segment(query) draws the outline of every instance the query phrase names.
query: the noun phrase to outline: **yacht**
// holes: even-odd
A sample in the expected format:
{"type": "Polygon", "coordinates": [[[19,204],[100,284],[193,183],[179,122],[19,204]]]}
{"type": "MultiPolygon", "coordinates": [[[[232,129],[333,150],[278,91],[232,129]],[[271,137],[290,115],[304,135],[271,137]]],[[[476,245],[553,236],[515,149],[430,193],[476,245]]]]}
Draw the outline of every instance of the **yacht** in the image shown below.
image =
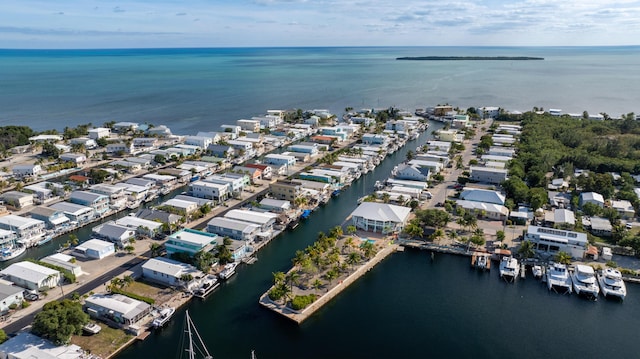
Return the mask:
{"type": "Polygon", "coordinates": [[[581,295],[587,296],[589,298],[596,299],[600,291],[596,280],[595,273],[592,267],[585,265],[577,265],[572,275],[573,288],[576,294],[581,295]]]}
{"type": "Polygon", "coordinates": [[[169,307],[161,310],[158,317],[157,317],[152,321],[152,325],[154,328],[158,328],[164,326],[171,318],[175,312],[175,308],[171,307],[169,307]]]}
{"type": "Polygon", "coordinates": [[[500,276],[508,282],[514,282],[518,276],[519,272],[519,267],[517,259],[510,256],[506,256],[501,259],[499,270],[500,276]]]}
{"type": "Polygon", "coordinates": [[[229,263],[225,265],[223,270],[219,273],[219,277],[224,280],[228,279],[235,274],[235,269],[237,265],[237,263],[233,262],[234,263],[229,263]]]}
{"type": "Polygon", "coordinates": [[[559,291],[563,293],[568,293],[569,295],[572,291],[572,283],[566,265],[559,263],[551,263],[547,269],[547,286],[549,290],[559,291]]]}
{"type": "Polygon", "coordinates": [[[202,281],[200,287],[195,290],[194,293],[195,296],[203,299],[215,289],[219,286],[218,279],[215,275],[207,275],[202,281]]]}
{"type": "Polygon", "coordinates": [[[627,293],[626,290],[626,286],[622,278],[621,274],[618,270],[611,268],[606,268],[599,273],[597,277],[600,288],[602,292],[605,297],[616,297],[621,299],[621,300],[625,298],[627,293]]]}
{"type": "Polygon", "coordinates": [[[17,257],[25,253],[27,247],[17,242],[17,238],[15,232],[11,231],[5,230],[0,229],[0,261],[7,261],[17,257]]]}

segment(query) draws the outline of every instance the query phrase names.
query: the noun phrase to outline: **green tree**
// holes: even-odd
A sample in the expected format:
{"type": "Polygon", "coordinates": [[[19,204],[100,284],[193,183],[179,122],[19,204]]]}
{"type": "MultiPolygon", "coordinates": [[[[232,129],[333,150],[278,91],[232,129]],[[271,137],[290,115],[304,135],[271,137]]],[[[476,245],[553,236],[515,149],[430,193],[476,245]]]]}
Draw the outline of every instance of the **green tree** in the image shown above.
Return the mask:
{"type": "Polygon", "coordinates": [[[520,246],[518,250],[518,253],[521,257],[526,258],[533,258],[535,255],[535,251],[533,243],[529,241],[523,241],[520,246]]]}
{"type": "MultiPolygon", "coordinates": [[[[208,273],[215,260],[214,256],[211,252],[205,251],[200,251],[194,254],[193,259],[194,264],[197,268],[203,272],[208,273]]],[[[226,261],[223,263],[223,260],[219,257],[220,263],[224,264],[227,263],[226,261]]],[[[225,246],[221,246],[222,248],[226,248],[225,246]]]]}
{"type": "Polygon", "coordinates": [[[0,344],[4,343],[7,339],[8,341],[8,337],[6,333],[3,329],[0,329],[0,344]]]}
{"type": "Polygon", "coordinates": [[[89,322],[89,316],[82,311],[82,304],[66,299],[62,301],[53,301],[45,304],[41,312],[35,315],[32,326],[32,331],[37,335],[52,341],[57,345],[61,345],[68,344],[72,335],[76,334],[78,335],[82,333],[82,327],[89,322]]]}
{"type": "Polygon", "coordinates": [[[149,247],[150,247],[151,257],[159,257],[163,250],[163,248],[162,244],[153,242],[155,243],[151,243],[149,247]]]}
{"type": "Polygon", "coordinates": [[[585,215],[590,216],[596,216],[602,213],[602,208],[596,204],[594,203],[588,202],[582,205],[582,210],[585,215]]]}
{"type": "Polygon", "coordinates": [[[536,209],[542,208],[543,205],[547,203],[548,199],[547,193],[545,189],[544,188],[536,187],[537,188],[532,188],[529,192],[529,202],[533,210],[538,210],[536,209]]]}
{"type": "Polygon", "coordinates": [[[571,260],[572,258],[570,254],[566,252],[562,251],[560,251],[555,255],[554,260],[559,263],[564,264],[566,265],[571,264],[571,260]]]}
{"type": "Polygon", "coordinates": [[[405,233],[412,237],[417,237],[422,238],[424,234],[424,230],[423,229],[419,224],[413,223],[409,223],[405,226],[404,231],[405,233]]]}
{"type": "Polygon", "coordinates": [[[357,231],[357,229],[355,225],[348,225],[346,228],[346,233],[349,235],[354,235],[357,231]]]}

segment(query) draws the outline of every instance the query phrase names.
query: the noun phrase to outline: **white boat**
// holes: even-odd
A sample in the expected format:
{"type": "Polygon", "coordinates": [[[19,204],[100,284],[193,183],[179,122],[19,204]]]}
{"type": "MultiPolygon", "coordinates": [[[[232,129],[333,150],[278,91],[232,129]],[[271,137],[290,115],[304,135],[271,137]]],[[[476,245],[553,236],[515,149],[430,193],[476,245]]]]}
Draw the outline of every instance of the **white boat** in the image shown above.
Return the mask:
{"type": "Polygon", "coordinates": [[[0,250],[0,261],[7,261],[16,258],[21,255],[25,253],[26,249],[26,247],[22,245],[17,244],[14,246],[8,247],[2,247],[0,250]]]}
{"type": "Polygon", "coordinates": [[[235,268],[237,267],[237,263],[233,262],[234,263],[229,263],[225,265],[223,270],[219,273],[219,278],[223,280],[229,279],[229,278],[235,274],[235,268]]]}
{"type": "Polygon", "coordinates": [[[510,256],[506,256],[501,259],[499,270],[500,274],[502,278],[509,282],[514,282],[518,275],[520,270],[517,259],[510,256]]]}
{"type": "Polygon", "coordinates": [[[616,297],[620,299],[624,299],[627,293],[625,284],[622,278],[621,274],[618,270],[611,268],[607,268],[598,273],[597,277],[599,285],[603,295],[606,297],[616,297]]]}
{"type": "Polygon", "coordinates": [[[88,333],[92,334],[96,334],[100,332],[102,328],[101,327],[101,326],[95,323],[88,323],[82,327],[82,330],[88,333]]]}
{"type": "Polygon", "coordinates": [[[549,290],[553,290],[557,292],[568,293],[570,294],[572,291],[572,283],[566,265],[559,263],[551,263],[547,269],[547,286],[549,290]]]}
{"type": "Polygon", "coordinates": [[[539,265],[535,265],[532,267],[532,271],[534,278],[538,279],[542,278],[543,274],[542,267],[539,265]]]}
{"type": "Polygon", "coordinates": [[[171,318],[175,312],[175,308],[171,307],[169,307],[161,310],[158,316],[152,321],[152,325],[154,328],[158,328],[164,326],[171,318]]]}
{"type": "Polygon", "coordinates": [[[587,296],[589,298],[596,299],[600,291],[594,271],[592,267],[585,265],[576,265],[575,269],[572,275],[573,288],[576,294],[581,295],[587,296]]]}
{"type": "Polygon", "coordinates": [[[220,285],[218,282],[218,278],[213,275],[207,275],[202,281],[200,287],[195,290],[194,293],[195,296],[204,299],[208,295],[216,288],[220,285]]]}

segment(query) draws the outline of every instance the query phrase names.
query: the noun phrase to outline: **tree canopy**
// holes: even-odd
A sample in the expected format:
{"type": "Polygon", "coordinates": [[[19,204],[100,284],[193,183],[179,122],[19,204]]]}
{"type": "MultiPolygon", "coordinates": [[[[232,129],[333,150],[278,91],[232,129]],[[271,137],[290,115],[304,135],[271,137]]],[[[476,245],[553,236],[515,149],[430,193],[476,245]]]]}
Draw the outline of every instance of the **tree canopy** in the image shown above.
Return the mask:
{"type": "Polygon", "coordinates": [[[62,301],[53,301],[45,304],[41,312],[36,315],[33,322],[32,330],[35,334],[48,339],[59,345],[68,344],[72,334],[81,334],[83,326],[89,322],[89,316],[82,311],[82,307],[80,303],[66,299],[62,301]]]}

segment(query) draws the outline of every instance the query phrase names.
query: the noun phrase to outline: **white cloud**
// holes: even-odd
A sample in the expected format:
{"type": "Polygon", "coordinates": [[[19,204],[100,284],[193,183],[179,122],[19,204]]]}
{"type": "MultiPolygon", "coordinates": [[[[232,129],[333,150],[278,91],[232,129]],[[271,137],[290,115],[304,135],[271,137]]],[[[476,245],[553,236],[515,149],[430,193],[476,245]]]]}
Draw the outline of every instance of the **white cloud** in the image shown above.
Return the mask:
{"type": "MultiPolygon", "coordinates": [[[[256,46],[438,45],[577,45],[600,44],[636,44],[640,38],[640,2],[636,0],[589,0],[459,0],[453,1],[415,0],[187,0],[179,2],[166,0],[127,0],[108,3],[103,0],[67,0],[63,2],[43,0],[5,0],[0,15],[0,23],[5,29],[0,44],[12,33],[6,29],[30,29],[45,42],[58,43],[83,37],[75,34],[89,34],[130,33],[130,42],[142,46],[256,46]],[[151,38],[158,33],[172,33],[171,38],[151,38]]],[[[113,46],[108,40],[97,42],[93,39],[82,46],[113,46]]]]}

